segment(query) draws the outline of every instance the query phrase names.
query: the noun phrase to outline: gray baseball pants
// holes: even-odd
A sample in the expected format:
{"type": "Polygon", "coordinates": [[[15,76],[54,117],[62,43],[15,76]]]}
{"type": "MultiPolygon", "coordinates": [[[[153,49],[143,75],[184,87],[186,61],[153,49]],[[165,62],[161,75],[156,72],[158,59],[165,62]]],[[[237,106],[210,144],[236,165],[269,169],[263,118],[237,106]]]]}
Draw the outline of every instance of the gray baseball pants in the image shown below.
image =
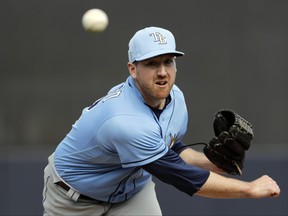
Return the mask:
{"type": "Polygon", "coordinates": [[[61,181],[56,173],[50,156],[50,161],[44,170],[44,179],[43,198],[44,216],[53,215],[62,216],[77,216],[81,215],[90,216],[118,216],[130,216],[146,216],[144,215],[157,216],[162,215],[160,207],[156,196],[155,189],[155,185],[153,181],[148,182],[144,188],[140,192],[130,199],[126,201],[119,203],[108,203],[96,201],[91,200],[79,199],[80,194],[75,191],[71,190],[67,191],[55,183],[61,181]]]}

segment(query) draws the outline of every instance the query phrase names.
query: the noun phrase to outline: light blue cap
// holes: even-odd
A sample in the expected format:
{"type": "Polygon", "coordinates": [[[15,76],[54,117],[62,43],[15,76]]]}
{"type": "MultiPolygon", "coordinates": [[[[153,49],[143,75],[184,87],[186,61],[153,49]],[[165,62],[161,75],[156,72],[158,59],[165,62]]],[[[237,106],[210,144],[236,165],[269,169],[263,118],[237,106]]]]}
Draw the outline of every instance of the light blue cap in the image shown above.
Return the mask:
{"type": "Polygon", "coordinates": [[[154,57],[159,55],[168,54],[173,54],[176,56],[184,56],[184,52],[176,51],[176,46],[175,39],[172,33],[165,29],[157,27],[148,27],[141,30],[137,31],[130,41],[129,44],[128,56],[129,62],[140,61],[154,57]]]}

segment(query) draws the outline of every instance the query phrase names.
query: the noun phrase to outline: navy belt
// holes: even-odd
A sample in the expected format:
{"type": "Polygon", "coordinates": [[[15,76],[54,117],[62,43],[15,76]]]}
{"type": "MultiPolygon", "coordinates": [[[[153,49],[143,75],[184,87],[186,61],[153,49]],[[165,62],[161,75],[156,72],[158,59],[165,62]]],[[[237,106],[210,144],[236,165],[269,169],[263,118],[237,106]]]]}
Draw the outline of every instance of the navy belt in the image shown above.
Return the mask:
{"type": "MultiPolygon", "coordinates": [[[[91,201],[95,201],[103,203],[103,201],[101,201],[97,200],[85,195],[80,194],[79,198],[77,199],[81,199],[91,201]]],[[[70,189],[70,187],[63,182],[61,181],[59,182],[56,183],[56,184],[68,192],[70,189]]]]}

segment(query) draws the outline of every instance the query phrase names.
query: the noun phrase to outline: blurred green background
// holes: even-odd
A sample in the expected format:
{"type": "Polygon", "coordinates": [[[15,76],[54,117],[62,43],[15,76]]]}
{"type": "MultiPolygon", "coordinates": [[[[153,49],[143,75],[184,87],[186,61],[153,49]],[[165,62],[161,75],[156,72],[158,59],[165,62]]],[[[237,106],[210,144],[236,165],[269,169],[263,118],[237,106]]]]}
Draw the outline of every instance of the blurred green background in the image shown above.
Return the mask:
{"type": "Polygon", "coordinates": [[[127,56],[128,42],[136,31],[147,26],[157,26],[167,28],[173,32],[177,42],[177,49],[185,52],[185,56],[177,59],[178,70],[176,83],[185,93],[190,118],[185,142],[209,141],[213,134],[212,122],[214,113],[221,108],[228,108],[234,110],[253,124],[255,136],[252,146],[247,155],[243,179],[251,180],[263,174],[269,174],[277,180],[282,190],[281,196],[277,199],[251,200],[212,200],[195,197],[191,198],[171,187],[157,181],[159,198],[165,215],[288,215],[287,166],[288,94],[288,42],[288,1],[284,0],[148,0],[144,1],[132,0],[51,0],[47,1],[33,0],[1,0],[0,5],[0,146],[1,190],[5,194],[0,199],[0,215],[40,215],[42,211],[41,201],[42,185],[42,174],[48,157],[70,129],[75,120],[79,117],[83,108],[89,105],[102,96],[113,86],[125,80],[128,75],[127,66],[127,56]],[[81,25],[81,19],[84,12],[91,8],[102,8],[109,17],[109,26],[103,33],[97,34],[85,32],[81,25]]]}

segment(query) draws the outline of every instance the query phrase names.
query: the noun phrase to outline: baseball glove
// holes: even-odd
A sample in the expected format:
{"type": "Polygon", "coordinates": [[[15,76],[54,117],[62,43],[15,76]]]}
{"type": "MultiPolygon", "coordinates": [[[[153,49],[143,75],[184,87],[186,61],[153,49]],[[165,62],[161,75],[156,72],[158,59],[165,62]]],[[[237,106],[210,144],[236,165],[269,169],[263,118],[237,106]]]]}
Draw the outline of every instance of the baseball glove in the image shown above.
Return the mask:
{"type": "Polygon", "coordinates": [[[215,115],[213,126],[215,135],[208,144],[204,147],[203,151],[207,158],[214,164],[229,174],[234,175],[241,175],[242,173],[245,156],[245,151],[249,149],[252,140],[254,136],[252,126],[248,121],[241,117],[236,113],[232,111],[228,110],[219,110],[215,115]]]}

